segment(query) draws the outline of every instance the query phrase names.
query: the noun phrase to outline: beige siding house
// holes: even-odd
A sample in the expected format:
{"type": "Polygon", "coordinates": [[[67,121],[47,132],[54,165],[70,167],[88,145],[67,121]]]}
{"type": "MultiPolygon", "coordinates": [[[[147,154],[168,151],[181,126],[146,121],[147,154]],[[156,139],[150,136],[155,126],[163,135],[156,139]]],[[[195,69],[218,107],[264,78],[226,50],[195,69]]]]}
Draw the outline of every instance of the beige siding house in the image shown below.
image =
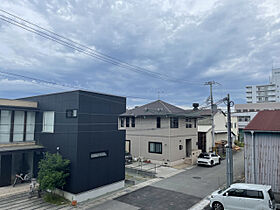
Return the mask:
{"type": "Polygon", "coordinates": [[[193,111],[186,111],[180,108],[159,100],[130,110],[120,116],[119,121],[119,129],[126,129],[126,151],[131,153],[132,157],[148,160],[154,163],[166,165],[176,165],[184,162],[195,163],[200,152],[197,145],[197,117],[193,111]]]}

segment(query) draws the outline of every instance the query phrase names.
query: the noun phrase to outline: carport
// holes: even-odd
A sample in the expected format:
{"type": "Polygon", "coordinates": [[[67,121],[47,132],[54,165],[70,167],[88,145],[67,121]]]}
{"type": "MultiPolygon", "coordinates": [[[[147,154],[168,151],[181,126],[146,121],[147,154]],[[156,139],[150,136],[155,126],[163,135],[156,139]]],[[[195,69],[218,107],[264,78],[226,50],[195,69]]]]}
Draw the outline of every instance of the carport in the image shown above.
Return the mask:
{"type": "Polygon", "coordinates": [[[15,179],[15,175],[21,173],[25,174],[27,173],[31,173],[32,177],[36,177],[38,170],[38,163],[40,159],[41,159],[43,155],[44,147],[37,145],[33,142],[24,143],[6,144],[0,146],[0,187],[5,186],[11,185],[15,179]]]}

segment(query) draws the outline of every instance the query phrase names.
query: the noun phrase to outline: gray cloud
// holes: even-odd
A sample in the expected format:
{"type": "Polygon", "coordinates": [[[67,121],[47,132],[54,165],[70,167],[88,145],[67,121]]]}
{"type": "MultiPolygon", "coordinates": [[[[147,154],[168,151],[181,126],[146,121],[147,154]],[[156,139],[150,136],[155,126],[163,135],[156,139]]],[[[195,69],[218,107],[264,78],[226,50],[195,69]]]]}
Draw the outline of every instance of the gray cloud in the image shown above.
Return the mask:
{"type": "MultiPolygon", "coordinates": [[[[278,59],[280,51],[279,45],[280,25],[280,5],[277,0],[255,1],[232,0],[186,1],[181,0],[105,1],[86,1],[76,0],[60,1],[56,0],[48,1],[25,0],[20,2],[3,0],[0,7],[53,31],[100,51],[130,63],[174,78],[187,80],[191,83],[175,82],[160,80],[101,62],[50,41],[29,33],[0,21],[0,69],[57,82],[77,85],[95,91],[121,95],[139,96],[145,98],[157,98],[158,91],[163,91],[161,98],[176,104],[189,107],[194,101],[203,103],[209,94],[208,87],[203,85],[205,81],[215,80],[223,84],[214,88],[215,97],[219,99],[229,92],[237,103],[245,102],[245,85],[250,84],[267,83],[273,60],[275,66],[280,66],[278,59]]],[[[39,90],[43,92],[53,91],[52,87],[34,90],[34,84],[16,85],[10,78],[4,82],[13,84],[13,89],[5,93],[2,97],[20,97],[37,94],[39,90]]],[[[138,103],[147,103],[142,99],[128,99],[128,105],[132,106],[138,103]]],[[[4,89],[0,87],[2,94],[4,89]]]]}

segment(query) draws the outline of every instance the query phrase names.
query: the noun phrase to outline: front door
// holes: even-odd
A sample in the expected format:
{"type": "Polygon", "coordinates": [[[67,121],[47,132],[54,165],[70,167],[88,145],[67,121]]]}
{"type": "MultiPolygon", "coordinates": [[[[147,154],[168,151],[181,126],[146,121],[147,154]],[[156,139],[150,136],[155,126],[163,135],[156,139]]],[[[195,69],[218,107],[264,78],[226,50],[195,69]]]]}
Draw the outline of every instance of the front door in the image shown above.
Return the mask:
{"type": "Polygon", "coordinates": [[[201,152],[206,152],[206,132],[198,132],[198,149],[200,149],[203,151],[201,152]]]}
{"type": "Polygon", "coordinates": [[[186,157],[190,157],[191,155],[192,148],[191,143],[191,139],[186,139],[186,157]]]}
{"type": "Polygon", "coordinates": [[[12,155],[10,154],[8,155],[1,155],[1,159],[0,164],[1,164],[0,169],[0,187],[5,186],[7,186],[11,184],[11,173],[12,159],[12,155]]]}

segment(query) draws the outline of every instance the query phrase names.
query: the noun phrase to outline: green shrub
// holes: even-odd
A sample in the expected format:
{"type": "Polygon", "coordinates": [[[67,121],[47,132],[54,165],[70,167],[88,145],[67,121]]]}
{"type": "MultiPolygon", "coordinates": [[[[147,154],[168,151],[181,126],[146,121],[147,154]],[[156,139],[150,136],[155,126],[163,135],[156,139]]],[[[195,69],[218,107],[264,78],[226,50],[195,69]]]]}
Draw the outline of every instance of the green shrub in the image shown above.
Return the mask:
{"type": "Polygon", "coordinates": [[[38,180],[40,189],[43,190],[49,190],[53,191],[54,189],[59,188],[61,189],[66,183],[66,179],[69,175],[69,171],[70,161],[62,158],[62,156],[58,154],[54,154],[46,153],[45,158],[41,160],[40,159],[39,165],[38,180]]]}

